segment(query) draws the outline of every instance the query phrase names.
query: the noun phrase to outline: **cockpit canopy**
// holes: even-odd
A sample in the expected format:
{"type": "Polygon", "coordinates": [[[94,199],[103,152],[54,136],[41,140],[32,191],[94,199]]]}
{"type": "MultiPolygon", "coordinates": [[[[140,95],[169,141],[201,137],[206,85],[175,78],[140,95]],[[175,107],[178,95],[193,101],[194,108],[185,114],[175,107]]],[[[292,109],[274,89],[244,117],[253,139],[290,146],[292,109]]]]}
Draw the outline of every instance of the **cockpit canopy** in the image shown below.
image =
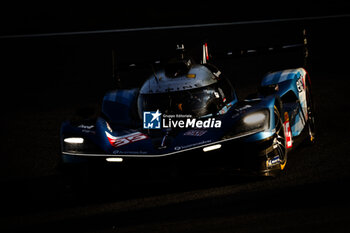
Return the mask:
{"type": "Polygon", "coordinates": [[[232,101],[235,97],[232,86],[229,81],[221,77],[219,73],[214,73],[204,65],[192,65],[186,72],[178,73],[178,75],[168,76],[168,73],[164,70],[158,72],[151,76],[142,86],[138,99],[138,110],[140,117],[144,111],[154,111],[159,110],[164,114],[187,114],[197,118],[214,115],[228,103],[232,101]]]}

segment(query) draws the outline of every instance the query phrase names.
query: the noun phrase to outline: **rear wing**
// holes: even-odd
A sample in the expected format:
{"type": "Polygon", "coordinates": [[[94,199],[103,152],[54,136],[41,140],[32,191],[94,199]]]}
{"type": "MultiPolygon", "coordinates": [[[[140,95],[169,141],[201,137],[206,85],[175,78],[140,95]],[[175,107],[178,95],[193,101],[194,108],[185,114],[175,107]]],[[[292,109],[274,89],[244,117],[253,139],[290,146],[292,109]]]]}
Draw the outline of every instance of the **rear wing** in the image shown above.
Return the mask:
{"type": "MultiPolygon", "coordinates": [[[[172,58],[177,56],[178,48],[182,48],[188,56],[192,57],[194,62],[200,64],[204,64],[211,63],[219,67],[222,60],[232,59],[236,60],[248,58],[257,59],[264,56],[273,56],[277,58],[281,55],[297,54],[297,59],[292,59],[298,63],[294,65],[289,63],[288,67],[303,67],[307,69],[309,54],[307,34],[305,28],[298,28],[292,31],[287,28],[279,31],[280,28],[276,27],[264,32],[263,38],[259,37],[261,30],[254,33],[245,29],[237,32],[242,34],[246,32],[249,35],[243,35],[236,39],[231,35],[224,37],[220,34],[209,35],[207,40],[197,40],[192,38],[188,40],[177,40],[181,43],[171,40],[167,43],[163,42],[157,45],[153,41],[148,44],[137,45],[134,49],[132,54],[128,49],[123,55],[122,50],[116,48],[112,49],[113,79],[122,82],[124,78],[122,74],[128,75],[136,70],[142,70],[137,78],[144,80],[156,70],[161,68],[172,58]],[[282,38],[275,39],[276,34],[282,38]],[[267,36],[270,32],[275,34],[267,36]],[[249,40],[245,37],[252,37],[249,40]]],[[[267,71],[284,69],[287,67],[272,67],[267,71]]],[[[265,69],[262,73],[266,72],[265,69]]]]}

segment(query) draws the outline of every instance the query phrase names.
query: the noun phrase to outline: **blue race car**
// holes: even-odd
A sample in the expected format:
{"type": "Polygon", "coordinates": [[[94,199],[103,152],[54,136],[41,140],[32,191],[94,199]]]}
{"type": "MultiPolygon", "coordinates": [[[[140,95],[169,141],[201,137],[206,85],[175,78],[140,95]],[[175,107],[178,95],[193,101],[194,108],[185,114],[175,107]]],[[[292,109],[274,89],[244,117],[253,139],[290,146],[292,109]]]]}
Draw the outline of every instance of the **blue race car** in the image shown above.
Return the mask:
{"type": "Polygon", "coordinates": [[[165,167],[169,165],[185,165],[192,169],[204,166],[209,167],[216,166],[237,168],[268,176],[280,173],[286,167],[288,151],[295,146],[297,138],[306,138],[310,142],[314,141],[315,133],[313,105],[309,75],[304,68],[288,69],[267,74],[262,80],[257,94],[243,100],[239,101],[229,80],[213,65],[208,62],[207,46],[203,44],[203,57],[199,63],[195,63],[192,58],[180,53],[179,57],[166,63],[162,69],[155,71],[144,83],[141,88],[124,90],[120,89],[107,93],[103,98],[101,114],[93,120],[71,121],[64,122],[61,127],[61,144],[63,163],[72,163],[106,164],[112,163],[125,170],[134,166],[143,167],[165,167]]]}

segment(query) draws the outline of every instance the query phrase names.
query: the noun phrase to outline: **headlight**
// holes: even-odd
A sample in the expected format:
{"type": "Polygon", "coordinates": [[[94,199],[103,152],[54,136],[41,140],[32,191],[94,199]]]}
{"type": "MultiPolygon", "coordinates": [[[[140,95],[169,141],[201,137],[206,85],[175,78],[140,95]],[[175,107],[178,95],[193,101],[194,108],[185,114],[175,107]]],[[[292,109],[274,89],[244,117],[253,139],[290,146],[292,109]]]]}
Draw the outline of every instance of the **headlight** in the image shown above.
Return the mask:
{"type": "Polygon", "coordinates": [[[256,112],[251,114],[250,114],[244,117],[243,120],[244,123],[249,125],[258,124],[265,121],[265,120],[267,116],[262,112],[256,112]]]}
{"type": "Polygon", "coordinates": [[[237,121],[230,132],[226,137],[230,138],[231,137],[241,136],[250,134],[263,131],[268,129],[269,127],[269,110],[267,109],[263,109],[261,110],[255,111],[247,113],[247,114],[242,116],[242,118],[237,121]]]}
{"type": "Polygon", "coordinates": [[[269,126],[269,110],[267,109],[263,109],[265,110],[261,110],[249,113],[242,118],[241,125],[242,128],[244,132],[250,131],[259,131],[267,129],[269,126]]]}
{"type": "Polygon", "coordinates": [[[72,144],[80,144],[84,143],[84,139],[80,137],[68,137],[70,138],[66,138],[65,137],[64,142],[72,144]]]}
{"type": "Polygon", "coordinates": [[[63,137],[62,144],[62,152],[77,153],[89,153],[94,154],[103,153],[99,146],[94,143],[91,139],[75,136],[77,137],[71,136],[73,137],[63,137]]]}

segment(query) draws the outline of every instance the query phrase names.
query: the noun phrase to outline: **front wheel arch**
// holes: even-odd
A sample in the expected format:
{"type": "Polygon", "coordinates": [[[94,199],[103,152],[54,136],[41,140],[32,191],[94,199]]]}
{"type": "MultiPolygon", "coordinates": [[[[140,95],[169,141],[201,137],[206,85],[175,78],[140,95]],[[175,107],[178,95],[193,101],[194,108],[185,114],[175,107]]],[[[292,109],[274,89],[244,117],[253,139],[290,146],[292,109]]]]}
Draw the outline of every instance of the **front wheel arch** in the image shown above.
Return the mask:
{"type": "Polygon", "coordinates": [[[284,123],[282,111],[282,104],[280,99],[276,98],[273,111],[275,124],[274,127],[276,132],[272,140],[272,151],[266,154],[262,162],[262,172],[261,172],[263,176],[269,176],[274,177],[279,175],[285,169],[287,162],[287,156],[286,141],[286,137],[284,127],[284,123]],[[274,162],[279,161],[276,163],[274,162]]]}

